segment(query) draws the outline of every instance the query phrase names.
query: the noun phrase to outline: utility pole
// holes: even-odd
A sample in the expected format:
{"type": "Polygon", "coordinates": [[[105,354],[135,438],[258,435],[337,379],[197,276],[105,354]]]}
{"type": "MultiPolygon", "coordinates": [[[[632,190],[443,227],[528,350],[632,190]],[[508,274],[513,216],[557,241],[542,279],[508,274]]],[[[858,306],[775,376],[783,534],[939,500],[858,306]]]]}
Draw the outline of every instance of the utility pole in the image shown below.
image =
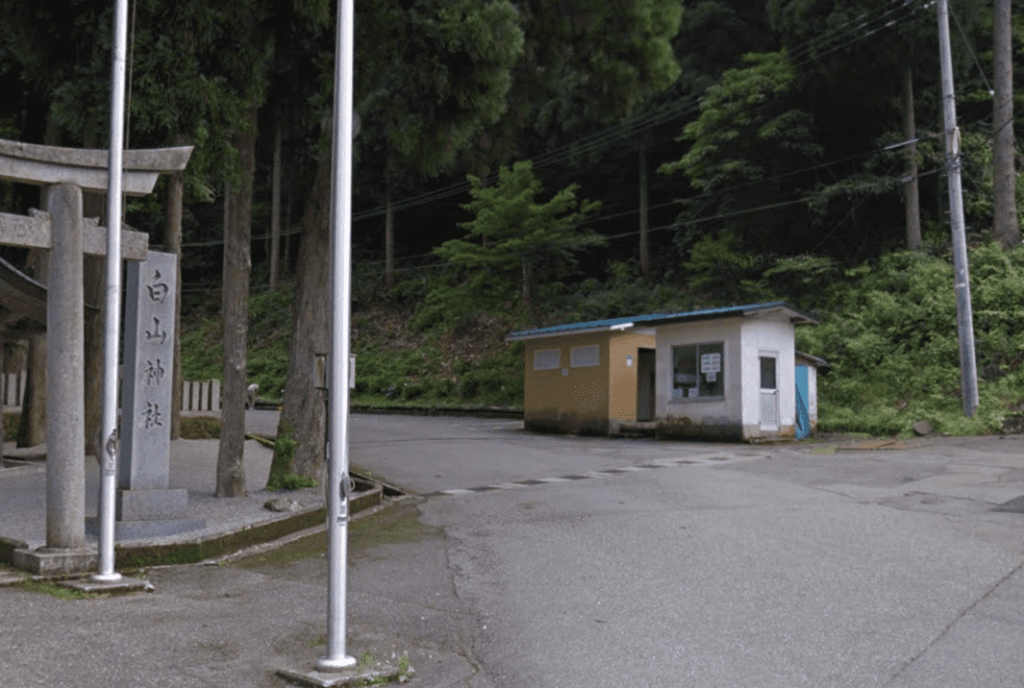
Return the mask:
{"type": "Polygon", "coordinates": [[[954,283],[957,307],[958,336],[960,349],[961,378],[964,413],[969,417],[973,416],[979,404],[973,325],[960,170],[961,164],[959,131],[957,126],[953,84],[953,75],[949,33],[948,0],[938,0],[937,5],[946,153],[946,164],[950,204],[950,216],[953,250],[954,283]]]}
{"type": "Polygon", "coordinates": [[[354,0],[338,0],[334,97],[331,198],[331,334],[328,431],[329,435],[327,497],[328,569],[328,629],[326,654],[316,664],[318,671],[338,671],[356,665],[357,660],[346,652],[347,549],[350,482],[348,471],[349,439],[348,435],[350,342],[352,138],[357,131],[353,114],[354,16],[354,0]]]}
{"type": "Polygon", "coordinates": [[[103,407],[101,414],[101,441],[97,447],[97,454],[101,464],[100,502],[98,512],[98,571],[91,577],[96,581],[114,583],[122,578],[115,570],[115,554],[114,550],[117,473],[119,446],[117,415],[120,325],[121,311],[121,277],[122,261],[121,238],[122,225],[123,153],[125,106],[127,14],[128,4],[126,0],[118,0],[115,7],[109,149],[108,159],[106,281],[105,296],[103,407]]]}

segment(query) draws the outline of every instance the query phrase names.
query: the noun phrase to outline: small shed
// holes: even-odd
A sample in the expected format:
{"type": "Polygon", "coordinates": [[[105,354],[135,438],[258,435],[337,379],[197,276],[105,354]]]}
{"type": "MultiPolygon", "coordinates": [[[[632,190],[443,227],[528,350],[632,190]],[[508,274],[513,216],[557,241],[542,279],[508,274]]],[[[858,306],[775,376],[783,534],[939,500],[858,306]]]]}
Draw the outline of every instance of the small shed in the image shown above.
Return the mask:
{"type": "Polygon", "coordinates": [[[816,434],[818,414],[817,401],[817,383],[818,371],[828,367],[827,361],[796,349],[795,354],[795,374],[797,410],[797,424],[796,435],[799,440],[810,434],[816,434]]]}
{"type": "Polygon", "coordinates": [[[654,390],[655,332],[653,328],[638,327],[631,317],[549,327],[509,334],[506,341],[524,341],[525,347],[524,421],[527,430],[597,435],[618,434],[624,425],[654,421],[654,390]]]}
{"type": "MultiPolygon", "coordinates": [[[[780,301],[686,312],[653,314],[556,326],[513,333],[506,340],[526,343],[524,413],[525,427],[530,430],[584,434],[616,434],[631,430],[656,430],[660,438],[676,437],[745,440],[798,436],[795,325],[813,324],[817,321],[780,301]]],[[[813,407],[816,425],[816,376],[812,396],[808,365],[808,380],[803,403],[808,408],[806,430],[811,430],[809,409],[813,407]]]]}

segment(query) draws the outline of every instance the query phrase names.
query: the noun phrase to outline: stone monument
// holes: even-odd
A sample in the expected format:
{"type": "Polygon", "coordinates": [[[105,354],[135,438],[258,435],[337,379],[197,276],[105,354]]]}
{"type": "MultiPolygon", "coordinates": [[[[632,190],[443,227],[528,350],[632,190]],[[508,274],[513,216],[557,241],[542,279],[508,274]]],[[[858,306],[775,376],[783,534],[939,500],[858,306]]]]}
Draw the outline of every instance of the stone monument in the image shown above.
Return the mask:
{"type": "MultiPolygon", "coordinates": [[[[0,179],[44,186],[45,211],[23,216],[0,213],[0,244],[50,249],[46,306],[47,366],[47,503],[46,546],[38,550],[16,550],[14,564],[38,573],[58,573],[88,570],[96,565],[96,550],[85,545],[85,485],[83,253],[105,254],[106,250],[106,230],[82,216],[82,192],[106,193],[108,178],[108,153],[104,150],[84,150],[22,143],[0,139],[0,179]]],[[[123,190],[127,195],[142,196],[151,192],[160,174],[183,171],[191,154],[191,147],[123,152],[123,190]]],[[[148,252],[148,237],[140,232],[122,232],[122,259],[144,261],[148,252]]]]}
{"type": "Polygon", "coordinates": [[[173,254],[150,251],[147,261],[129,263],[127,267],[125,314],[125,336],[121,388],[121,440],[119,458],[115,532],[117,540],[167,535],[203,528],[205,521],[186,518],[187,489],[168,489],[169,477],[170,426],[173,380],[172,373],[177,270],[177,257],[173,254]]]}

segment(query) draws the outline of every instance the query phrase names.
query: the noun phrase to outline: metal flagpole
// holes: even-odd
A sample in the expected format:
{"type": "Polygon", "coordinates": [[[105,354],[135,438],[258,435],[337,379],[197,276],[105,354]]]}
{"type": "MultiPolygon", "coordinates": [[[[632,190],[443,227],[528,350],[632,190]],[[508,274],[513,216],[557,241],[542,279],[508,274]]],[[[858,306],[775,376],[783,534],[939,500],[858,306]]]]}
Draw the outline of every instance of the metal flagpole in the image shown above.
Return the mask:
{"type": "Polygon", "coordinates": [[[327,654],[317,661],[317,668],[324,671],[338,670],[354,666],[357,659],[346,654],[346,586],[349,477],[348,472],[348,410],[349,392],[347,371],[350,354],[349,326],[350,321],[351,205],[353,109],[352,97],[354,0],[339,0],[337,22],[331,216],[331,333],[329,395],[329,426],[327,503],[328,553],[328,621],[327,654]]]}
{"type": "Polygon", "coordinates": [[[101,443],[97,450],[101,455],[101,484],[98,525],[99,541],[99,568],[92,578],[102,581],[118,581],[122,576],[114,571],[115,507],[116,476],[118,456],[117,403],[121,269],[122,183],[127,26],[127,0],[116,0],[115,8],[108,170],[106,272],[104,319],[104,369],[101,443]]]}
{"type": "Polygon", "coordinates": [[[962,387],[962,401],[965,414],[969,417],[973,416],[979,404],[979,396],[974,341],[973,323],[961,182],[960,134],[957,127],[948,17],[948,0],[938,0],[937,7],[946,148],[946,162],[950,204],[950,216],[953,250],[954,283],[956,299],[962,387]]]}

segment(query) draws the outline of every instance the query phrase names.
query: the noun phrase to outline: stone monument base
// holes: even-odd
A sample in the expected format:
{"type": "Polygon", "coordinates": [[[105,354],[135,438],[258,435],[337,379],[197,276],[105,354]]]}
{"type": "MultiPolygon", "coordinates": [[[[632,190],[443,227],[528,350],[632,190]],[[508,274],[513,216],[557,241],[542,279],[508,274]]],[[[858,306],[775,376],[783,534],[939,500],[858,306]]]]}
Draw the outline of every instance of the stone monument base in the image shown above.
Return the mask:
{"type": "MultiPolygon", "coordinates": [[[[122,489],[117,491],[115,509],[115,540],[143,539],[168,536],[205,528],[205,521],[201,519],[191,519],[187,517],[187,502],[188,494],[186,489],[122,489]]],[[[86,521],[86,532],[91,535],[98,535],[98,518],[88,517],[86,521]]]]}
{"type": "MultiPolygon", "coordinates": [[[[154,519],[152,520],[126,521],[115,521],[115,541],[155,538],[169,536],[201,529],[207,525],[204,519],[154,519]]],[[[90,535],[99,535],[98,517],[86,517],[86,532],[90,535]]]]}
{"type": "Polygon", "coordinates": [[[12,564],[17,568],[27,570],[34,574],[48,576],[59,576],[87,572],[96,569],[98,562],[98,553],[95,547],[74,548],[62,549],[45,547],[32,550],[26,549],[17,549],[13,551],[12,564]]]}
{"type": "Polygon", "coordinates": [[[118,489],[116,495],[116,521],[141,521],[148,520],[181,519],[186,518],[188,491],[184,489],[118,489]]]}

